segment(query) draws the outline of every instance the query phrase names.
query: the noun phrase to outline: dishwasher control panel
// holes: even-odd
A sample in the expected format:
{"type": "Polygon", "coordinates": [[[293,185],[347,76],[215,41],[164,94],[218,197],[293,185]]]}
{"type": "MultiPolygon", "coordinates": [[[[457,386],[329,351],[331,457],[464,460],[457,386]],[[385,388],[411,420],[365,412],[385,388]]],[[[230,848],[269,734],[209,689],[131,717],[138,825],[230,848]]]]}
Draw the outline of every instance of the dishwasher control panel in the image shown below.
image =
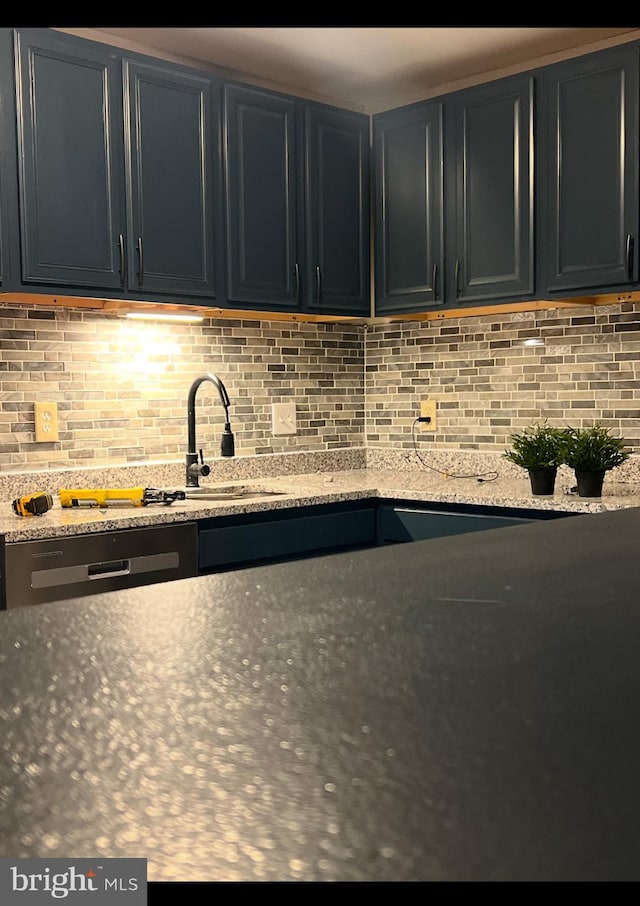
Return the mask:
{"type": "Polygon", "coordinates": [[[195,576],[198,572],[198,546],[197,525],[194,521],[164,525],[24,542],[12,542],[5,545],[4,590],[6,609],[44,603],[195,576]]]}

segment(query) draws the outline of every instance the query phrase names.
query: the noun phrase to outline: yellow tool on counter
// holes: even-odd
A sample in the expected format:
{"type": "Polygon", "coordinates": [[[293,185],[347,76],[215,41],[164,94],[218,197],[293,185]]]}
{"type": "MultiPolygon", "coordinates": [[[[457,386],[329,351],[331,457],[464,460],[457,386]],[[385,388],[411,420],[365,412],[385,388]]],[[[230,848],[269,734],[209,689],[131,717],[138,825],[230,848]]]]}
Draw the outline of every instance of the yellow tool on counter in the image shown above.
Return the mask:
{"type": "Polygon", "coordinates": [[[53,499],[51,495],[45,492],[38,492],[31,494],[22,496],[13,500],[12,506],[15,513],[20,516],[42,515],[49,511],[53,506],[53,499]]]}
{"type": "Polygon", "coordinates": [[[142,507],[153,503],[169,504],[176,500],[186,500],[186,494],[182,491],[163,491],[158,489],[141,487],[118,489],[60,489],[59,494],[61,507],[90,507],[103,508],[115,506],[129,506],[142,507]]]}

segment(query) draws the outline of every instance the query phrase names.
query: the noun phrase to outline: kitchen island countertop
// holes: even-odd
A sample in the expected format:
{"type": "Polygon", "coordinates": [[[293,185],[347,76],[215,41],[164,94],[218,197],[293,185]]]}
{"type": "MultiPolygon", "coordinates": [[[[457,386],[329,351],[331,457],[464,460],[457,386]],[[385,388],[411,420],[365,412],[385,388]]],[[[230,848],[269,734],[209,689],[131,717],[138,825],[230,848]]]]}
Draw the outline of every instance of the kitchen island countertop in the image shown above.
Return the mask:
{"type": "Polygon", "coordinates": [[[461,546],[446,538],[249,569],[1,613],[0,654],[0,857],[147,857],[151,881],[290,880],[639,880],[640,731],[636,703],[640,679],[640,617],[637,569],[640,509],[627,509],[475,533],[461,546]]]}
{"type": "MultiPolygon", "coordinates": [[[[40,517],[18,517],[13,512],[10,500],[0,501],[0,534],[9,542],[49,538],[125,528],[164,524],[222,516],[375,497],[424,502],[560,511],[575,513],[592,513],[640,506],[640,484],[617,482],[610,477],[606,478],[602,498],[580,498],[567,492],[572,485],[567,481],[558,481],[555,495],[537,497],[532,495],[528,479],[499,478],[494,481],[480,481],[476,478],[446,478],[436,473],[363,469],[351,469],[324,473],[310,473],[240,481],[236,483],[261,489],[265,487],[279,491],[279,495],[215,501],[207,500],[176,501],[170,505],[155,505],[104,509],[62,508],[56,496],[52,510],[40,517]]],[[[214,487],[234,483],[227,481],[202,486],[214,487]]]]}

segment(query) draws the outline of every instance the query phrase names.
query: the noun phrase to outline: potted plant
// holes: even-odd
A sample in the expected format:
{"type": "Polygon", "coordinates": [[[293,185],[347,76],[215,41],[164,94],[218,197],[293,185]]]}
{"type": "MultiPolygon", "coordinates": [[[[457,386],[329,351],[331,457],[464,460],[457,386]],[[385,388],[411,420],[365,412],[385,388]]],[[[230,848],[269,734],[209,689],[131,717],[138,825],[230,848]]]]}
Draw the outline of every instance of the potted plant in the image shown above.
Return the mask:
{"type": "Polygon", "coordinates": [[[575,473],[578,493],[579,497],[600,497],[606,472],[620,465],[629,458],[631,452],[625,449],[624,439],[611,435],[610,429],[597,424],[591,427],[579,429],[573,428],[567,429],[564,453],[564,461],[575,473]]]}
{"type": "Polygon", "coordinates": [[[519,433],[511,435],[512,446],[504,454],[505,458],[528,471],[532,493],[536,495],[550,495],[554,493],[557,470],[563,461],[563,454],[566,431],[543,422],[529,426],[519,433]]]}

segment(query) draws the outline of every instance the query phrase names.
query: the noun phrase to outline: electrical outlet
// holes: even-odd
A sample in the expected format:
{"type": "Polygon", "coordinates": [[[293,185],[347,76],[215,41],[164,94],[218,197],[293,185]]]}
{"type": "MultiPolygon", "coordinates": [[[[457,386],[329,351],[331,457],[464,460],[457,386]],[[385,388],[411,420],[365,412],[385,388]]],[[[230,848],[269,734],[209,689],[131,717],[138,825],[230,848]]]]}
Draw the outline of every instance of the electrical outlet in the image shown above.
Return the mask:
{"type": "Polygon", "coordinates": [[[272,433],[274,436],[279,435],[292,435],[297,434],[296,413],[296,406],[294,402],[289,403],[276,403],[272,404],[272,433]]]}
{"type": "Polygon", "coordinates": [[[58,407],[56,402],[35,402],[34,407],[35,435],[35,442],[53,442],[58,441],[58,407]]]}
{"type": "Polygon", "coordinates": [[[423,422],[418,425],[424,431],[436,432],[436,426],[437,422],[436,415],[436,401],[432,399],[422,399],[420,406],[420,417],[426,417],[430,418],[430,422],[423,422]]]}

